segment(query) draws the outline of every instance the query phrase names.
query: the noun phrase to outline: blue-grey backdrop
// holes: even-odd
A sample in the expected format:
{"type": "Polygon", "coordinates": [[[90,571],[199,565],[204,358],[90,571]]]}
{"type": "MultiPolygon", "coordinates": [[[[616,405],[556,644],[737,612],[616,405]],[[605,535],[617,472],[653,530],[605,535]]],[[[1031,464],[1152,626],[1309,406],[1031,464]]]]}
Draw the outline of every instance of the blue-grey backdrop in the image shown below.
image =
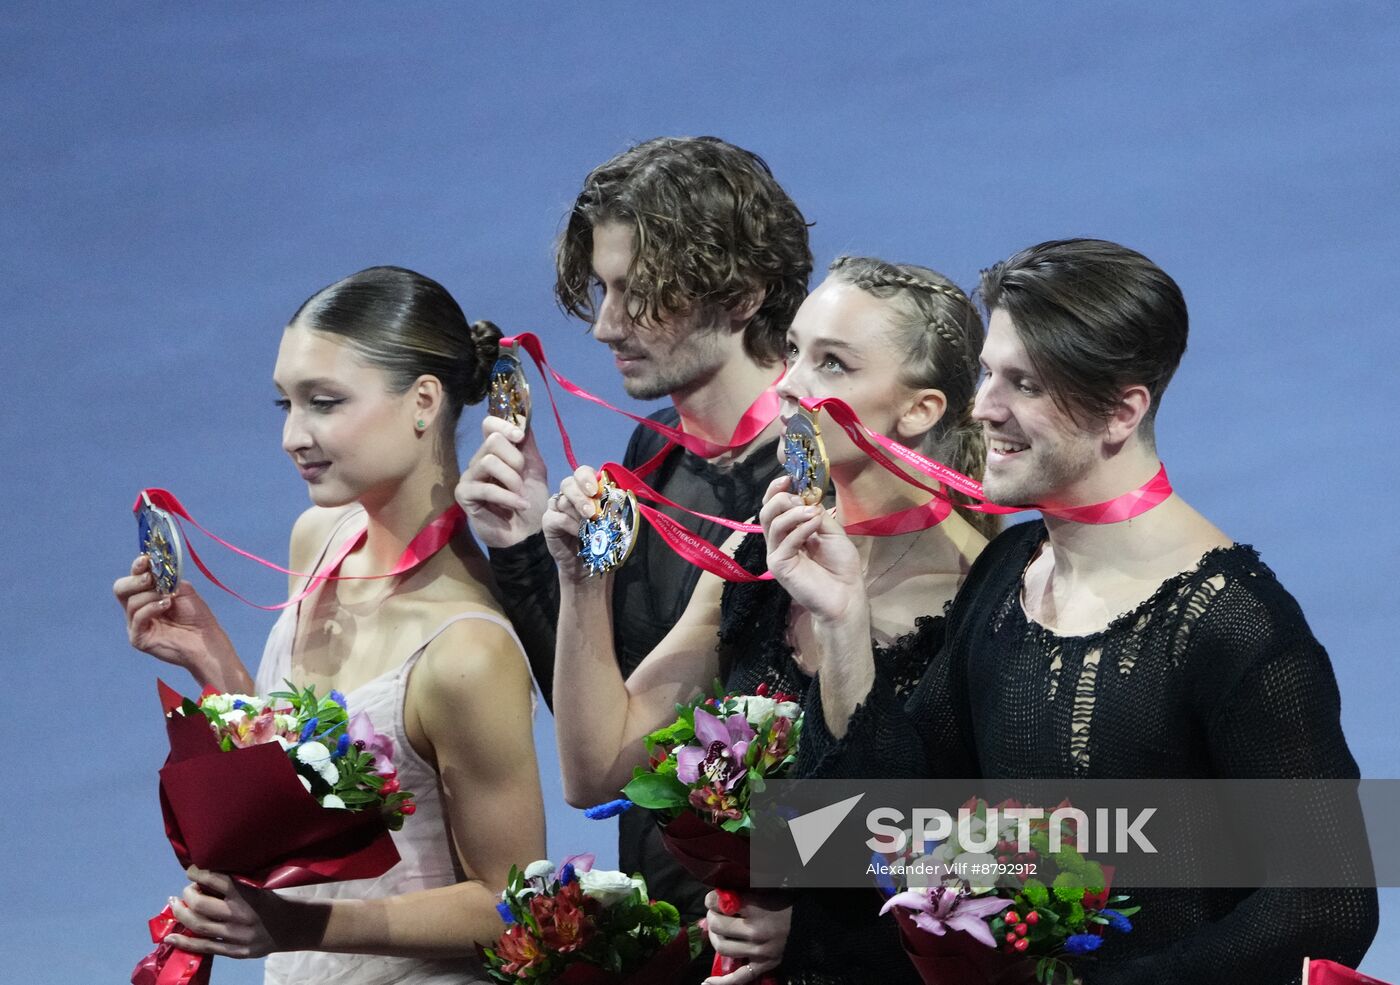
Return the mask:
{"type": "MultiPolygon", "coordinates": [[[[162,835],[153,787],[164,741],[152,691],[157,665],[127,648],[109,586],[134,554],[131,496],[141,485],[165,485],[242,546],[277,559],[306,492],[280,450],[270,373],[281,325],[313,289],[371,263],[403,263],[444,281],[474,317],[543,334],[556,361],[591,389],[619,394],[609,359],[551,305],[551,241],[585,171],[635,141],[659,134],[715,133],[762,153],[812,221],[818,265],[847,250],[932,264],[969,285],[980,267],[1038,240],[1082,233],[1117,239],[1144,250],[1180,280],[1194,313],[1191,347],[1160,417],[1160,445],[1180,491],[1238,539],[1255,543],[1300,600],[1337,666],[1348,736],[1367,776],[1400,776],[1392,634],[1400,569],[1391,492],[1397,485],[1394,308],[1400,240],[1400,5],[1391,0],[1174,5],[1110,2],[699,4],[8,3],[0,30],[3,220],[3,458],[10,515],[2,536],[11,600],[0,617],[12,677],[3,692],[10,807],[0,814],[7,980],[46,984],[121,980],[145,948],[144,921],[183,882],[162,835]]],[[[560,800],[550,719],[537,721],[554,855],[592,847],[613,859],[613,828],[581,822],[560,800]]],[[[581,456],[598,461],[621,451],[628,424],[592,407],[573,405],[581,456]]],[[[1364,969],[1394,978],[1400,970],[1400,890],[1384,893],[1382,933],[1364,969]]],[[[270,619],[208,590],[242,652],[255,657],[270,619]]],[[[270,601],[284,589],[280,578],[211,551],[237,584],[270,601]]],[[[219,962],[225,983],[259,981],[259,963],[219,962]]],[[[549,425],[541,427],[556,475],[563,461],[549,425]]],[[[464,457],[475,443],[476,418],[463,425],[464,457]]]]}

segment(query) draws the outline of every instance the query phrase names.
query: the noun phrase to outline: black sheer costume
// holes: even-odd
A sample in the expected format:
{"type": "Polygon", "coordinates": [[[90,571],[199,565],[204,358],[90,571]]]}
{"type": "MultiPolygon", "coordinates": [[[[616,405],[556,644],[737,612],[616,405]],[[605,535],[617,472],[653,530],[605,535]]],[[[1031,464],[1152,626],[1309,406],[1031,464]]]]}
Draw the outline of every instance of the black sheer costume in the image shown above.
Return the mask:
{"type": "MultiPolygon", "coordinates": [[[[631,556],[614,574],[612,607],[615,650],[623,677],[629,676],[677,622],[687,606],[701,571],[674,553],[644,522],[631,556]]],[[[536,680],[551,708],[557,622],[560,604],[556,567],[540,533],[513,547],[490,551],[490,560],[506,611],[523,642],[536,680]]],[[[655,490],[695,511],[742,521],[757,516],[766,487],[781,473],[775,441],[756,448],[739,461],[723,467],[677,447],[647,480],[655,490]]],[[[687,921],[703,917],[705,888],[689,878],[664,849],[649,813],[632,809],[619,817],[619,868],[626,873],[641,872],[653,897],[674,903],[687,921]]],[[[632,469],[647,461],[663,447],[665,439],[640,425],[632,434],[622,465],[632,469]]],[[[719,546],[732,534],[728,528],[662,507],[691,531],[719,546]]],[[[679,414],[670,406],[651,415],[651,419],[676,428],[679,414]]]]}
{"type": "MultiPolygon", "coordinates": [[[[1093,635],[1062,637],[1027,619],[1020,602],[1022,576],[1046,536],[1040,521],[1009,528],[981,554],[949,613],[945,648],[906,704],[880,676],[839,742],[821,719],[818,688],[813,686],[799,767],[804,775],[830,777],[957,776],[962,755],[970,755],[977,775],[993,778],[1358,778],[1358,771],[1340,728],[1340,698],[1329,659],[1292,598],[1250,547],[1239,545],[1209,551],[1196,569],[1167,579],[1149,599],[1093,635]]],[[[1084,976],[1091,985],[1151,985],[1183,982],[1270,985],[1299,981],[1303,955],[1357,965],[1374,937],[1378,920],[1377,896],[1372,889],[1143,889],[1130,892],[1141,908],[1130,934],[1111,935],[1084,976]]],[[[1347,825],[1337,804],[1317,802],[1297,805],[1290,819],[1333,832],[1347,825]]]]}
{"type": "MultiPolygon", "coordinates": [[[[781,968],[790,985],[821,985],[843,983],[917,983],[920,979],[902,953],[897,926],[891,916],[878,916],[883,899],[873,887],[869,890],[810,890],[794,893],[791,927],[781,968]]],[[[787,632],[791,598],[775,581],[752,583],[731,583],[724,586],[719,649],[728,693],[753,694],[762,683],[771,691],[784,691],[803,703],[813,681],[795,663],[787,632]]],[[[924,675],[929,657],[940,647],[944,622],[942,615],[918,618],[914,631],[875,651],[876,664],[892,695],[909,697],[924,675]]],[[[766,546],[761,535],[753,534],[743,539],[735,559],[754,574],[766,570],[766,546]]]]}

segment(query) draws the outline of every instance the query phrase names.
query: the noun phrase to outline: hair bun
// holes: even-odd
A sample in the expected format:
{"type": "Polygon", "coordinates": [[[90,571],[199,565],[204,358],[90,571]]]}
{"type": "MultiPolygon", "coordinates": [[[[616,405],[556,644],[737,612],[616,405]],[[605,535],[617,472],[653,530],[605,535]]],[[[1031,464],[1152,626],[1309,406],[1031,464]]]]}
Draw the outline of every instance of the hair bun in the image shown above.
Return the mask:
{"type": "Polygon", "coordinates": [[[492,321],[482,319],[470,323],[469,330],[475,356],[473,371],[467,382],[466,391],[466,403],[474,405],[484,400],[488,392],[491,373],[497,359],[502,332],[492,321]]]}

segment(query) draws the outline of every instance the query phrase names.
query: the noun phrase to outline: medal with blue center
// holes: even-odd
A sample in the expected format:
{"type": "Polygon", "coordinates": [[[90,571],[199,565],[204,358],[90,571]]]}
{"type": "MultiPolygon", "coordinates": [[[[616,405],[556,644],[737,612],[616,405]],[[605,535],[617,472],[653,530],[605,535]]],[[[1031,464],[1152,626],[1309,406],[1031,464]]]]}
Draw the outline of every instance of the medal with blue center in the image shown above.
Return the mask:
{"type": "Polygon", "coordinates": [[[151,503],[149,498],[143,492],[141,505],[136,512],[138,527],[138,550],[148,557],[154,586],[159,593],[166,595],[175,594],[180,581],[183,563],[183,547],[179,528],[171,514],[151,503]]]}
{"type": "Polygon", "coordinates": [[[598,474],[598,509],[594,517],[581,522],[579,528],[580,545],[578,555],[588,570],[590,576],[603,574],[621,565],[631,553],[639,530],[640,516],[636,499],[633,493],[616,485],[604,471],[598,474]]]}
{"type": "Polygon", "coordinates": [[[487,410],[490,415],[504,419],[524,429],[528,429],[531,416],[530,388],[517,352],[518,343],[503,344],[492,369],[487,399],[487,410]]]}
{"type": "Polygon", "coordinates": [[[802,407],[788,421],[782,444],[784,468],[791,480],[791,492],[796,495],[807,505],[819,505],[823,500],[830,477],[829,463],[815,414],[802,407]]]}

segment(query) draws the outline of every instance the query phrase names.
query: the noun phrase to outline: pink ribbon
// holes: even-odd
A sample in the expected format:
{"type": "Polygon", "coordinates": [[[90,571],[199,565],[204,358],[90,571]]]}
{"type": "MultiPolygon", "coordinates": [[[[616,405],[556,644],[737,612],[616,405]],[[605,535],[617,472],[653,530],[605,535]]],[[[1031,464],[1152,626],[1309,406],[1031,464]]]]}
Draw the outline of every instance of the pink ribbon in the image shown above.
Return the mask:
{"type": "Polygon", "coordinates": [[[650,460],[637,468],[636,474],[647,477],[677,445],[701,457],[710,459],[746,446],[762,433],[778,415],[780,401],[772,384],[765,389],[743,414],[727,444],[714,443],[669,426],[623,410],[581,388],[556,371],[548,362],[541,342],[535,334],[527,332],[501,339],[501,345],[517,344],[530,355],[545,382],[546,392],[559,428],[566,457],[571,467],[577,468],[578,464],[549,382],[551,377],[568,393],[622,415],[667,439],[667,444],[650,460]]]}
{"type": "Polygon", "coordinates": [[[309,579],[307,585],[290,599],[276,605],[262,605],[248,599],[219,580],[203,561],[186,536],[185,545],[194,564],[213,584],[246,604],[267,611],[276,611],[295,605],[307,597],[323,582],[343,580],[373,580],[394,577],[420,565],[448,543],[466,521],[459,506],[455,504],[436,517],[414,536],[391,571],[382,574],[347,576],[335,574],[346,557],[363,543],[368,531],[363,530],[337,549],[316,573],[306,574],[283,567],[244,550],[213,533],[198,522],[169,491],[158,488],[148,488],[140,491],[133,507],[133,512],[139,511],[146,501],[191,524],[211,539],[232,552],[266,567],[290,576],[309,579]]]}
{"type": "Polygon", "coordinates": [[[1164,465],[1142,486],[1103,502],[1071,507],[1030,505],[1026,506],[1003,506],[987,502],[982,484],[950,467],[927,457],[863,425],[850,407],[838,398],[824,398],[819,400],[802,400],[802,406],[810,411],[823,410],[849,435],[854,442],[880,465],[913,485],[931,492],[937,497],[947,497],[945,491],[924,484],[908,476],[888,455],[894,456],[915,470],[976,501],[963,506],[969,510],[992,514],[1007,514],[1036,509],[1044,515],[1086,524],[1105,524],[1121,522],[1143,514],[1167,499],[1173,491],[1164,465]]]}

